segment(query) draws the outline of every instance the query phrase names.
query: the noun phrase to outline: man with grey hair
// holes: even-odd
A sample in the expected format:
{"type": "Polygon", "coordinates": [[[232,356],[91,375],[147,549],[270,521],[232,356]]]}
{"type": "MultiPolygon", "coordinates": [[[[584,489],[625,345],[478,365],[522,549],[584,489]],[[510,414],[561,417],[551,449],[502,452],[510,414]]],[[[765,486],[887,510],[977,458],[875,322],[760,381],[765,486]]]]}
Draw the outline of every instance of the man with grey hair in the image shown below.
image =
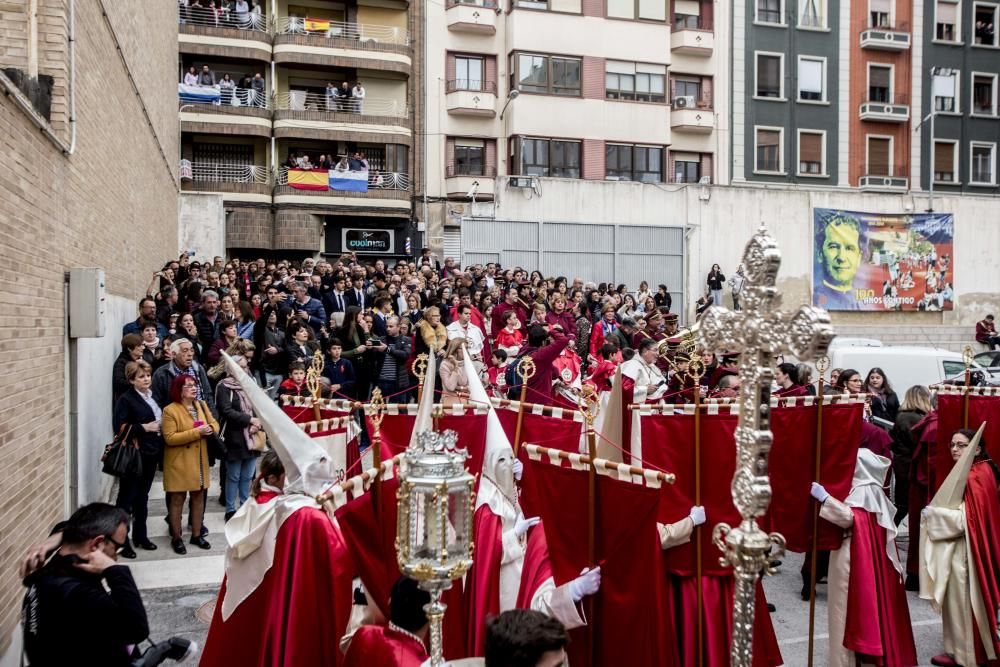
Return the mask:
{"type": "Polygon", "coordinates": [[[220,300],[217,292],[213,290],[205,290],[202,294],[201,306],[194,319],[203,353],[205,356],[219,336],[219,324],[221,320],[219,313],[220,300]]]}
{"type": "Polygon", "coordinates": [[[161,408],[166,407],[170,402],[170,388],[174,378],[179,374],[189,375],[197,381],[198,391],[198,399],[205,401],[213,415],[217,414],[215,409],[213,393],[205,370],[194,358],[194,349],[192,343],[184,338],[179,338],[170,344],[171,361],[155,371],[153,375],[151,389],[153,398],[161,408]]]}
{"type": "Polygon", "coordinates": [[[325,310],[321,302],[309,295],[309,287],[304,281],[294,281],[291,288],[294,299],[291,305],[295,312],[296,317],[308,324],[318,337],[321,328],[325,326],[327,318],[325,310]]]}
{"type": "Polygon", "coordinates": [[[386,322],[386,333],[381,344],[372,349],[382,353],[383,357],[378,375],[377,385],[389,403],[407,403],[409,397],[405,394],[398,394],[409,386],[406,362],[410,358],[412,341],[410,337],[400,335],[399,316],[390,316],[386,322]]]}

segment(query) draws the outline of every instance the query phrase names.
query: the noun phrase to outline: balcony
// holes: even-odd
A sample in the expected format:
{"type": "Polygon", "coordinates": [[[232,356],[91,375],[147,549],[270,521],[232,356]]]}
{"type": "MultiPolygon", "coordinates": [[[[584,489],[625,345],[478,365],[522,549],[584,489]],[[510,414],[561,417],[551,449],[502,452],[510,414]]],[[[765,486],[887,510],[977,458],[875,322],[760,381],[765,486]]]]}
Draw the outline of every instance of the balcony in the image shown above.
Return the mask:
{"type": "Polygon", "coordinates": [[[300,182],[289,184],[289,168],[281,167],[277,172],[274,200],[275,205],[317,205],[347,208],[365,207],[375,209],[391,209],[410,210],[410,175],[400,172],[382,172],[375,170],[367,172],[367,182],[361,179],[362,185],[358,186],[358,175],[366,172],[338,172],[334,170],[292,170],[300,182]]]}
{"type": "Polygon", "coordinates": [[[490,34],[495,34],[498,15],[496,0],[482,0],[469,2],[458,0],[449,0],[446,13],[448,29],[454,32],[460,32],[490,34]]]}
{"type": "Polygon", "coordinates": [[[212,133],[220,131],[217,125],[238,126],[241,131],[235,132],[227,127],[226,133],[267,137],[271,136],[271,100],[259,90],[242,88],[222,89],[219,85],[213,86],[190,85],[178,83],[178,109],[183,131],[212,133]]]}
{"type": "Polygon", "coordinates": [[[391,26],[340,22],[323,19],[295,17],[279,18],[273,47],[274,61],[279,64],[303,64],[324,66],[361,67],[372,67],[371,63],[364,61],[379,60],[379,69],[409,74],[411,64],[409,38],[405,28],[391,26]]]}
{"type": "Polygon", "coordinates": [[[447,81],[446,103],[448,114],[457,115],[492,117],[496,116],[497,94],[497,82],[489,82],[466,80],[459,80],[447,81]]]}
{"type": "Polygon", "coordinates": [[[476,200],[493,200],[495,192],[495,186],[496,168],[492,166],[471,168],[465,165],[449,165],[446,169],[446,189],[448,196],[466,198],[476,183],[480,184],[476,195],[476,200]]]}
{"type": "Polygon", "coordinates": [[[671,49],[672,53],[706,57],[711,56],[714,50],[714,34],[710,22],[704,20],[699,16],[691,15],[675,14],[674,21],[674,27],[671,33],[671,49]]]}
{"type": "Polygon", "coordinates": [[[911,42],[911,37],[908,26],[905,22],[895,26],[882,26],[866,28],[860,32],[860,47],[866,49],[899,52],[909,50],[911,42]]]}
{"type": "Polygon", "coordinates": [[[860,177],[859,184],[859,189],[870,191],[893,192],[905,192],[908,188],[908,184],[907,169],[903,167],[895,167],[890,170],[884,170],[889,173],[875,174],[864,174],[860,177]]]}
{"type": "Polygon", "coordinates": [[[265,166],[193,162],[182,158],[179,173],[183,192],[210,192],[223,194],[225,200],[261,203],[270,203],[272,186],[269,168],[265,166]]]}
{"type": "Polygon", "coordinates": [[[702,134],[711,133],[715,127],[715,118],[714,111],[707,105],[700,103],[692,108],[677,107],[675,99],[675,105],[670,114],[671,129],[676,132],[702,134]]]}
{"type": "Polygon", "coordinates": [[[358,132],[385,135],[385,142],[410,144],[412,132],[407,120],[408,114],[406,104],[397,100],[366,97],[363,101],[354,98],[342,99],[328,97],[323,93],[294,90],[277,94],[275,98],[274,126],[276,138],[296,137],[300,138],[353,140],[358,132]],[[335,135],[340,134],[344,136],[330,136],[331,131],[335,135]]]}
{"type": "Polygon", "coordinates": [[[212,55],[236,58],[250,58],[270,60],[271,40],[267,25],[267,18],[261,14],[250,13],[239,15],[234,12],[219,12],[206,8],[179,7],[179,31],[178,39],[181,52],[199,55],[212,55]]]}
{"type": "Polygon", "coordinates": [[[864,102],[860,105],[859,116],[862,121],[869,121],[899,123],[907,122],[909,119],[909,111],[908,98],[897,94],[895,102],[869,101],[864,102]]]}

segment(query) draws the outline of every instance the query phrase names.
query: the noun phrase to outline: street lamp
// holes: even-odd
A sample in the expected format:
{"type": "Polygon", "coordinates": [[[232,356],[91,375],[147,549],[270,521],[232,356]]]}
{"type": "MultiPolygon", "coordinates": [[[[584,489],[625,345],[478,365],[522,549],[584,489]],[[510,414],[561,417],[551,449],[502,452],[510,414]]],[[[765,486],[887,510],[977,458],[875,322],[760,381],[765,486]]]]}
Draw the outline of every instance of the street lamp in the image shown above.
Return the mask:
{"type": "Polygon", "coordinates": [[[508,107],[512,101],[518,97],[520,93],[518,89],[511,89],[508,94],[507,99],[499,117],[499,120],[503,120],[504,115],[508,107]]]}
{"type": "Polygon", "coordinates": [[[928,170],[929,180],[929,193],[928,208],[926,212],[933,213],[934,183],[935,140],[935,118],[938,113],[935,101],[937,97],[949,97],[954,98],[955,90],[955,71],[950,68],[931,66],[929,70],[931,85],[931,109],[929,114],[923,118],[914,131],[920,130],[925,122],[930,121],[930,152],[930,165],[928,170]]]}

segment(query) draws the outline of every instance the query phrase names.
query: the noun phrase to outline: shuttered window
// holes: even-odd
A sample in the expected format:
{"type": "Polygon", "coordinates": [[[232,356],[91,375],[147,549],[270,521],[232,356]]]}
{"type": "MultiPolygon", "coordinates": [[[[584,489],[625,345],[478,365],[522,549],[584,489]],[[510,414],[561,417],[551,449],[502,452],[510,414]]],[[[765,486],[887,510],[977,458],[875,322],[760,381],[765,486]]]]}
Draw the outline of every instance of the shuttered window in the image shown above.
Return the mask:
{"type": "Polygon", "coordinates": [[[890,67],[872,65],[869,68],[869,90],[868,101],[872,102],[891,103],[891,75],[892,71],[890,67]]]}
{"type": "Polygon", "coordinates": [[[955,167],[955,162],[956,144],[949,142],[935,142],[934,167],[934,180],[938,182],[953,182],[956,180],[955,167]]]}
{"type": "Polygon", "coordinates": [[[886,176],[890,176],[890,163],[891,139],[885,138],[869,137],[867,141],[868,147],[868,175],[886,176]]]}
{"type": "Polygon", "coordinates": [[[756,133],[756,170],[767,172],[779,172],[781,168],[780,155],[780,130],[770,130],[758,129],[756,133]]]}
{"type": "Polygon", "coordinates": [[[821,175],[824,173],[823,162],[823,135],[820,133],[801,132],[799,136],[799,173],[810,175],[821,175]]]}

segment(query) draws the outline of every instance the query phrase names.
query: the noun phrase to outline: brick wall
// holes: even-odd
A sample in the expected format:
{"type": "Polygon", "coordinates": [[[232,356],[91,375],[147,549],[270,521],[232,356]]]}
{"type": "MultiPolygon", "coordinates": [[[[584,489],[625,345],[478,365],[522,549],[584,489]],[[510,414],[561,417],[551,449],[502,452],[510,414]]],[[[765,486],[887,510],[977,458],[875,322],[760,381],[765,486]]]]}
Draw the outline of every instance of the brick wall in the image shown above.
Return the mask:
{"type": "Polygon", "coordinates": [[[269,208],[242,208],[232,207],[232,212],[227,216],[226,231],[226,247],[231,248],[252,248],[269,249],[273,248],[274,224],[274,217],[269,208]]]}
{"type": "Polygon", "coordinates": [[[320,248],[321,234],[321,223],[318,216],[305,212],[293,210],[280,210],[275,213],[273,250],[302,250],[315,251],[320,248]]]}
{"type": "Polygon", "coordinates": [[[603,58],[588,56],[584,56],[582,63],[582,79],[581,83],[582,93],[582,97],[590,99],[604,99],[606,91],[606,82],[605,59],[603,58]]]}
{"type": "MultiPolygon", "coordinates": [[[[27,546],[41,540],[64,514],[67,405],[63,399],[66,352],[63,274],[72,266],[103,266],[109,294],[135,299],[144,289],[153,270],[177,247],[177,197],[173,165],[162,160],[161,149],[176,157],[175,32],[161,27],[176,23],[176,3],[152,3],[139,14],[118,3],[106,4],[121,38],[127,62],[141,68],[132,77],[149,79],[140,99],[134,92],[98,1],[76,2],[78,139],[75,154],[66,158],[7,96],[0,94],[0,257],[2,327],[0,331],[0,455],[6,464],[0,490],[7,502],[0,520],[0,548],[10,566],[0,569],[0,655],[7,651],[23,591],[12,564],[27,546]],[[144,102],[156,127],[165,123],[157,141],[139,101],[144,102]]],[[[68,67],[65,1],[39,0],[39,73],[55,76],[54,130],[68,139],[66,88],[68,67]]],[[[26,67],[26,16],[16,11],[27,2],[0,3],[0,56],[3,66],[26,67]]],[[[102,344],[115,345],[118,332],[109,331],[102,344]]],[[[109,369],[93,383],[111,383],[109,369]]],[[[110,424],[110,406],[97,417],[110,424]]]]}
{"type": "Polygon", "coordinates": [[[582,174],[583,178],[593,180],[603,180],[605,177],[605,142],[600,140],[584,139],[582,150],[582,174]]]}

